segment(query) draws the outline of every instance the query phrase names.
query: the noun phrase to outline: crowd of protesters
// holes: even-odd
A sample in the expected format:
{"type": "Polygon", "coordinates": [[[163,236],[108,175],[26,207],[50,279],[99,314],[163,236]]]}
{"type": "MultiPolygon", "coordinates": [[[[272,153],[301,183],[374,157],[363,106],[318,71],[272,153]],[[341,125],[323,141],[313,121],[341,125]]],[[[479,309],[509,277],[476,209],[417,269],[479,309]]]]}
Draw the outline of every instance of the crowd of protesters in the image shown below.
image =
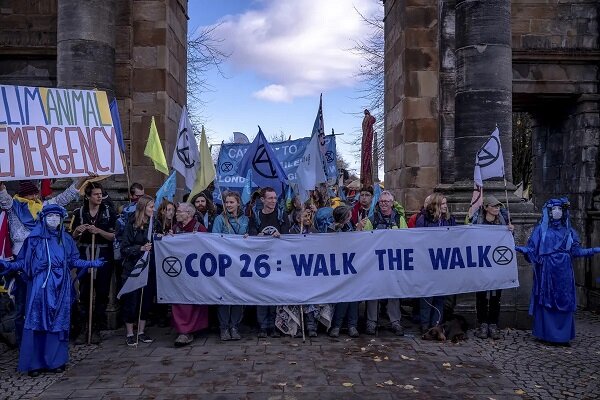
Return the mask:
{"type": "MultiPolygon", "coordinates": [[[[56,197],[44,201],[40,199],[38,185],[32,181],[20,181],[17,193],[11,196],[0,183],[0,206],[8,222],[3,243],[10,239],[12,254],[6,253],[0,263],[0,272],[6,282],[12,282],[16,312],[15,329],[17,344],[21,346],[18,369],[35,377],[41,372],[63,371],[68,359],[68,344],[70,337],[77,344],[101,342],[99,331],[107,329],[107,307],[111,300],[111,284],[119,291],[133,275],[143,255],[149,271],[147,286],[121,295],[120,314],[125,327],[125,342],[129,346],[153,341],[146,328],[152,317],[164,326],[169,317],[175,333],[174,347],[186,346],[193,342],[195,334],[209,327],[211,305],[157,304],[153,243],[154,235],[175,235],[192,232],[280,237],[289,234],[311,234],[377,230],[455,226],[456,222],[449,209],[446,197],[439,192],[427,196],[422,209],[408,218],[403,207],[388,190],[377,190],[377,200],[372,186],[363,188],[349,202],[331,198],[322,190],[316,190],[304,205],[297,197],[286,203],[269,187],[262,188],[253,195],[250,204],[244,206],[238,192],[224,192],[221,205],[216,206],[209,191],[178,204],[163,199],[159,205],[146,194],[142,185],[135,183],[129,189],[130,202],[118,211],[100,183],[82,178],[56,197]],[[71,213],[69,230],[65,226],[68,215],[64,207],[80,199],[80,189],[84,194],[81,206],[71,213]]],[[[599,253],[600,248],[581,249],[577,234],[570,228],[567,199],[554,199],[545,204],[542,220],[525,247],[516,247],[534,265],[535,277],[530,309],[534,319],[534,336],[550,342],[566,343],[574,337],[575,294],[571,258],[599,253]]],[[[316,337],[319,329],[336,338],[344,329],[350,337],[359,337],[359,301],[333,304],[257,306],[255,316],[239,305],[217,305],[214,313],[222,341],[241,340],[240,325],[244,318],[256,319],[257,337],[301,336],[305,324],[308,337],[316,337]]],[[[371,300],[365,302],[364,334],[375,335],[381,324],[379,318],[384,307],[394,335],[404,336],[401,304],[412,306],[412,318],[424,332],[444,322],[444,296],[427,298],[371,300]]],[[[501,339],[499,320],[501,291],[476,292],[477,327],[475,337],[501,339]]],[[[472,224],[503,225],[512,231],[513,227],[502,203],[493,196],[486,196],[482,206],[467,221],[472,224]]]]}

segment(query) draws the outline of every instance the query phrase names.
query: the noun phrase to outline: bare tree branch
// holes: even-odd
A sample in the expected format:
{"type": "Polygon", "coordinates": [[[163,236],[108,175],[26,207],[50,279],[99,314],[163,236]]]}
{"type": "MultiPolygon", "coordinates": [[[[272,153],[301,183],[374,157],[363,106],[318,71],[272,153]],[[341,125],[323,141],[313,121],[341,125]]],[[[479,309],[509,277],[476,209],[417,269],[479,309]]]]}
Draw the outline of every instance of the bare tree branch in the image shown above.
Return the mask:
{"type": "Polygon", "coordinates": [[[188,108],[194,131],[197,136],[200,134],[200,127],[204,121],[201,114],[201,110],[206,104],[204,98],[206,93],[214,91],[214,88],[208,80],[207,73],[214,69],[223,77],[226,78],[221,66],[230,55],[224,52],[221,48],[223,39],[216,36],[216,31],[220,24],[202,28],[199,32],[197,31],[188,37],[187,66],[187,86],[188,108]]]}

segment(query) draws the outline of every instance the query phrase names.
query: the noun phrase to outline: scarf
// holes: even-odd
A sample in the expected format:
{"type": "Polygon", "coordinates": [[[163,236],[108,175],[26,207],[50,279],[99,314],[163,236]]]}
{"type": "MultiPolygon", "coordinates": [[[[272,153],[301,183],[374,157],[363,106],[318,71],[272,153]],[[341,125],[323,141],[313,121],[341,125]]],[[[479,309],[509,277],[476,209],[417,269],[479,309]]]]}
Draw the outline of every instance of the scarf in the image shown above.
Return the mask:
{"type": "Polygon", "coordinates": [[[13,209],[19,219],[24,226],[31,230],[35,227],[38,214],[43,208],[43,204],[38,200],[31,200],[15,195],[13,198],[13,209]]]}

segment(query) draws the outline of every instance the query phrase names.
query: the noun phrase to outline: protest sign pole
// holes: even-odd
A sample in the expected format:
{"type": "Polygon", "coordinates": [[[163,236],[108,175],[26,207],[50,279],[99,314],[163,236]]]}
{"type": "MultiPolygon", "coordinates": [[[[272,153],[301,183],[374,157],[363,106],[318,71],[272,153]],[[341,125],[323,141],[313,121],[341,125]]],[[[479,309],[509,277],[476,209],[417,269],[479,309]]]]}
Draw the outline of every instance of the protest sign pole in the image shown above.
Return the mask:
{"type": "MultiPolygon", "coordinates": [[[[92,320],[93,302],[94,280],[94,268],[89,268],[90,276],[90,286],[89,299],[88,322],[88,331],[87,344],[89,345],[91,344],[92,328],[92,320]]],[[[91,255],[91,261],[95,260],[95,244],[96,234],[92,234],[91,255]]]]}
{"type": "Polygon", "coordinates": [[[137,347],[139,339],[139,329],[140,325],[142,308],[144,291],[144,287],[141,288],[140,303],[138,316],[138,320],[137,327],[138,333],[136,336],[136,347],[137,347]]]}
{"type": "Polygon", "coordinates": [[[306,339],[305,335],[304,324],[304,318],[303,305],[300,305],[300,317],[301,323],[302,337],[303,343],[304,343],[306,339]]]}

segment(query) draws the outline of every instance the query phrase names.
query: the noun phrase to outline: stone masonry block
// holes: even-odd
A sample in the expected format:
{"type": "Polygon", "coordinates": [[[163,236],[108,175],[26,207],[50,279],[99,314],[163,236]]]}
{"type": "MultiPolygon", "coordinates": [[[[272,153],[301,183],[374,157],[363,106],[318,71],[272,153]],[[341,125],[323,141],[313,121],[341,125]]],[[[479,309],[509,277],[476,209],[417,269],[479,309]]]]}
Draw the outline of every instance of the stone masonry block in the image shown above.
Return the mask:
{"type": "Polygon", "coordinates": [[[439,139],[439,124],[437,119],[431,118],[429,119],[408,119],[404,121],[405,129],[405,137],[407,142],[433,142],[437,143],[439,139]]]}
{"type": "Polygon", "coordinates": [[[406,98],[402,100],[403,108],[403,112],[404,118],[411,119],[433,118],[437,116],[437,112],[432,109],[432,99],[427,97],[422,98],[406,98]]]}
{"type": "Polygon", "coordinates": [[[158,61],[160,61],[158,57],[158,48],[149,46],[143,47],[137,46],[133,48],[133,62],[135,68],[143,68],[147,69],[156,68],[163,68],[163,65],[158,65],[158,61]]]}
{"type": "Polygon", "coordinates": [[[133,69],[133,89],[137,91],[148,92],[163,91],[166,87],[166,74],[165,70],[159,69],[133,69]]]}
{"type": "Polygon", "coordinates": [[[418,84],[418,93],[420,97],[437,97],[438,93],[439,82],[438,71],[416,71],[415,73],[418,84]]]}
{"type": "Polygon", "coordinates": [[[166,9],[166,5],[164,0],[148,0],[146,1],[136,1],[133,10],[133,17],[134,21],[154,21],[165,20],[167,17],[166,9]]]}

